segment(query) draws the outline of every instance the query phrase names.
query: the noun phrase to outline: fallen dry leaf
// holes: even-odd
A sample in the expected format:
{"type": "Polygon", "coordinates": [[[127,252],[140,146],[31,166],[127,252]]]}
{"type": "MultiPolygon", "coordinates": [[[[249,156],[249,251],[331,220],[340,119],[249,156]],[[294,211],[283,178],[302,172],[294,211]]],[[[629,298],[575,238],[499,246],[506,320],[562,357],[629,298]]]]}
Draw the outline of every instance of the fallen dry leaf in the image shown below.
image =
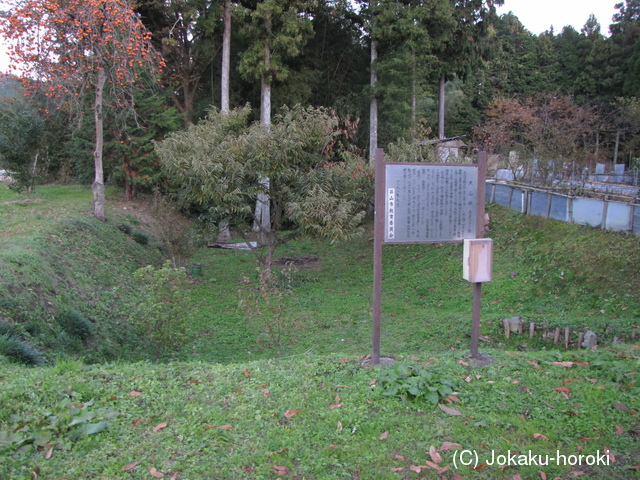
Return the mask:
{"type": "Polygon", "coordinates": [[[626,406],[618,402],[613,402],[612,405],[615,408],[625,413],[627,413],[629,412],[629,408],[626,406]]]}
{"type": "Polygon", "coordinates": [[[381,435],[379,438],[379,440],[385,440],[387,439],[389,435],[389,431],[388,430],[386,431],[382,434],[381,435]]]}
{"type": "Polygon", "coordinates": [[[342,431],[343,430],[343,426],[340,420],[339,422],[338,420],[337,425],[337,429],[338,431],[342,431]]]}
{"type": "Polygon", "coordinates": [[[283,466],[281,466],[273,465],[273,467],[271,470],[272,472],[277,474],[280,475],[287,475],[287,468],[283,466]]]}
{"type": "Polygon", "coordinates": [[[231,430],[233,427],[230,425],[223,425],[219,427],[221,430],[231,430]]]}
{"type": "Polygon", "coordinates": [[[465,480],[465,478],[460,475],[456,473],[454,473],[453,476],[453,480],[465,480]]]}
{"type": "Polygon", "coordinates": [[[405,457],[397,454],[395,455],[394,456],[394,460],[403,461],[405,460],[405,457]]]}
{"type": "Polygon", "coordinates": [[[404,469],[404,467],[395,467],[397,468],[392,468],[392,472],[396,473],[399,472],[403,471],[404,469]]]}
{"type": "Polygon", "coordinates": [[[417,466],[413,465],[409,467],[409,470],[414,471],[412,472],[420,473],[422,469],[420,466],[417,466]]]}
{"type": "Polygon", "coordinates": [[[264,396],[268,398],[270,394],[270,393],[269,389],[264,388],[263,390],[262,388],[262,392],[264,396]]]}
{"type": "Polygon", "coordinates": [[[291,418],[295,416],[301,409],[288,409],[284,414],[285,417],[287,418],[291,418]]]}
{"type": "Polygon", "coordinates": [[[562,361],[564,362],[553,362],[553,365],[564,367],[572,367],[574,364],[574,362],[566,361],[562,361]]]}
{"type": "Polygon", "coordinates": [[[341,447],[331,444],[327,447],[330,449],[338,449],[341,447]]]}
{"type": "Polygon", "coordinates": [[[334,409],[342,407],[344,404],[345,403],[341,403],[337,404],[333,404],[329,406],[330,409],[334,409]]]}
{"type": "Polygon", "coordinates": [[[538,472],[540,475],[541,480],[547,480],[547,475],[542,471],[538,471],[538,472]]]}
{"type": "Polygon", "coordinates": [[[126,465],[123,467],[123,471],[129,471],[131,470],[140,464],[142,462],[133,462],[133,463],[126,465]]]}
{"type": "Polygon", "coordinates": [[[246,378],[250,378],[250,374],[248,370],[244,368],[243,373],[246,378]]]}
{"type": "Polygon", "coordinates": [[[533,436],[534,440],[550,440],[545,435],[538,433],[534,433],[533,436]]]}
{"type": "Polygon", "coordinates": [[[162,429],[166,428],[167,427],[167,423],[163,422],[157,425],[153,428],[152,433],[155,433],[162,429]]]}
{"type": "Polygon", "coordinates": [[[163,478],[164,476],[164,474],[153,467],[151,467],[150,466],[149,471],[155,478],[163,478]]]}
{"type": "Polygon", "coordinates": [[[438,407],[444,412],[450,415],[457,416],[461,416],[462,414],[460,411],[454,408],[446,406],[442,404],[438,404],[438,407]]]}
{"type": "Polygon", "coordinates": [[[623,426],[619,425],[617,425],[616,428],[616,433],[617,435],[621,435],[622,434],[624,430],[623,426]]]}
{"type": "Polygon", "coordinates": [[[461,444],[457,443],[447,442],[442,442],[440,449],[442,451],[454,450],[458,450],[463,448],[461,444]]]}
{"type": "Polygon", "coordinates": [[[45,455],[45,459],[47,459],[47,460],[51,458],[53,451],[53,447],[51,447],[47,452],[45,455]]]}
{"type": "Polygon", "coordinates": [[[585,475],[585,472],[581,471],[575,471],[575,470],[570,472],[572,476],[577,477],[584,475],[585,475]]]}
{"type": "Polygon", "coordinates": [[[562,384],[564,385],[571,382],[582,381],[581,379],[570,378],[562,380],[562,384]]]}
{"type": "Polygon", "coordinates": [[[431,445],[429,449],[429,454],[432,460],[437,464],[441,463],[442,462],[442,458],[440,454],[438,452],[435,446],[431,445]]]}
{"type": "Polygon", "coordinates": [[[562,394],[565,399],[570,400],[568,393],[570,393],[573,391],[567,387],[556,387],[554,390],[557,392],[562,394]]]}
{"type": "Polygon", "coordinates": [[[605,455],[610,459],[611,463],[616,463],[616,458],[609,448],[605,448],[605,455]]]}
{"type": "Polygon", "coordinates": [[[131,391],[129,394],[130,397],[137,397],[143,394],[142,392],[136,391],[131,391]]]}
{"type": "Polygon", "coordinates": [[[522,478],[520,474],[517,474],[513,475],[513,480],[522,480],[522,478]]]}
{"type": "Polygon", "coordinates": [[[635,465],[637,466],[629,466],[625,467],[625,469],[634,470],[640,471],[640,465],[635,465]]]}
{"type": "Polygon", "coordinates": [[[443,473],[449,469],[449,465],[447,465],[444,467],[442,467],[432,462],[428,461],[426,461],[427,466],[436,470],[438,474],[442,474],[443,473]]]}

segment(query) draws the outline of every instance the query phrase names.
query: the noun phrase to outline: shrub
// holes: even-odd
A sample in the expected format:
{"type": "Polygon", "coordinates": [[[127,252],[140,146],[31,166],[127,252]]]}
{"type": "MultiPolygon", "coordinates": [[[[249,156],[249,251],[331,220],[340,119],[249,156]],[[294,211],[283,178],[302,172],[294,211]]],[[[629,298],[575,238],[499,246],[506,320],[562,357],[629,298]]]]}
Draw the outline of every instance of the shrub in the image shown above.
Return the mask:
{"type": "Polygon", "coordinates": [[[77,337],[86,343],[94,334],[94,327],[92,323],[78,311],[70,309],[57,316],[56,320],[66,333],[77,337]]]}
{"type": "Polygon", "coordinates": [[[131,236],[134,240],[136,242],[141,245],[146,245],[149,243],[149,239],[148,235],[143,232],[142,232],[136,231],[138,232],[133,232],[131,236]]]}
{"type": "Polygon", "coordinates": [[[189,284],[185,268],[173,268],[170,261],[166,261],[162,268],[157,269],[151,265],[140,269],[133,275],[140,284],[142,293],[139,298],[137,304],[133,309],[132,322],[148,342],[156,358],[164,356],[174,356],[187,340],[186,329],[189,308],[184,291],[189,288],[189,284]]]}
{"type": "Polygon", "coordinates": [[[3,334],[0,337],[0,356],[6,357],[15,362],[21,363],[25,365],[34,366],[42,365],[45,362],[41,355],[31,343],[21,339],[15,335],[3,334]]]}
{"type": "Polygon", "coordinates": [[[116,225],[117,229],[124,233],[128,235],[131,235],[133,231],[132,226],[126,223],[120,223],[116,225]]]}
{"type": "Polygon", "coordinates": [[[4,320],[0,320],[0,335],[5,335],[14,336],[18,335],[13,325],[10,323],[4,320]]]}

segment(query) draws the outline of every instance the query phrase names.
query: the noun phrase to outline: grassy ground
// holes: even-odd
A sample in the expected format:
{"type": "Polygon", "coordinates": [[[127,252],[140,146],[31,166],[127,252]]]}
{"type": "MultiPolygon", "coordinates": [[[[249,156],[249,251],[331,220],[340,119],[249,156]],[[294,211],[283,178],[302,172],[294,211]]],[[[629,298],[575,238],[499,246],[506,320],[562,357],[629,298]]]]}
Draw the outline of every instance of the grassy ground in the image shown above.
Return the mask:
{"type": "Polygon", "coordinates": [[[637,349],[621,348],[609,351],[560,353],[556,352],[518,353],[487,349],[495,361],[486,367],[474,367],[457,352],[445,351],[436,355],[402,358],[402,363],[424,365],[432,375],[450,378],[456,394],[440,402],[444,409],[426,401],[406,401],[386,395],[378,380],[382,372],[361,367],[361,358],[351,356],[311,355],[224,365],[206,362],[159,364],[108,364],[89,366],[68,360],[48,369],[0,366],[0,399],[3,403],[0,468],[2,478],[20,479],[157,478],[204,479],[303,478],[309,479],[520,478],[560,478],[635,479],[640,458],[637,406],[638,388],[632,383],[637,369],[637,349]],[[500,455],[525,455],[528,461],[530,451],[543,465],[512,465],[503,470],[491,459],[500,455]],[[475,467],[478,454],[478,471],[462,464],[471,461],[475,467]],[[449,469],[438,474],[435,466],[449,469]]]}
{"type": "Polygon", "coordinates": [[[48,367],[28,368],[0,360],[0,478],[153,478],[200,479],[266,478],[355,479],[466,478],[637,478],[640,464],[637,373],[639,353],[631,332],[639,323],[640,241],[633,236],[517,215],[499,208],[491,208],[491,236],[495,243],[494,281],[483,286],[481,352],[495,360],[486,366],[474,366],[468,357],[472,291],[462,276],[461,245],[384,246],[382,353],[402,364],[422,368],[430,380],[362,367],[371,344],[372,239],[369,235],[344,246],[303,239],[282,248],[278,255],[299,265],[277,269],[278,285],[267,299],[259,295],[255,262],[250,252],[200,248],[187,255],[175,245],[198,237],[184,222],[158,220],[148,202],[122,203],[118,191],[111,191],[107,224],[96,222],[90,216],[91,193],[89,188],[46,186],[28,203],[0,187],[0,272],[0,319],[41,354],[48,367]],[[157,336],[135,312],[160,294],[133,274],[144,265],[159,267],[167,256],[187,267],[200,263],[203,273],[163,293],[164,304],[173,307],[152,320],[163,323],[179,317],[185,340],[178,349],[172,335],[157,336]],[[504,336],[501,319],[515,316],[548,329],[571,326],[573,333],[595,331],[600,345],[595,351],[562,348],[540,334],[504,336]],[[517,465],[502,469],[482,462],[507,453],[585,455],[583,465],[517,465]],[[58,317],[71,307],[89,319],[96,333],[86,342],[65,331],[58,317]],[[441,380],[452,384],[455,395],[438,393],[440,408],[426,399],[409,400],[383,393],[436,392],[441,380]],[[584,465],[610,448],[609,465],[584,465]],[[477,453],[478,470],[460,464],[477,453]],[[145,233],[148,243],[135,241],[134,232],[145,233]],[[385,387],[383,378],[396,380],[385,387]],[[624,345],[612,345],[616,336],[624,345]]]}

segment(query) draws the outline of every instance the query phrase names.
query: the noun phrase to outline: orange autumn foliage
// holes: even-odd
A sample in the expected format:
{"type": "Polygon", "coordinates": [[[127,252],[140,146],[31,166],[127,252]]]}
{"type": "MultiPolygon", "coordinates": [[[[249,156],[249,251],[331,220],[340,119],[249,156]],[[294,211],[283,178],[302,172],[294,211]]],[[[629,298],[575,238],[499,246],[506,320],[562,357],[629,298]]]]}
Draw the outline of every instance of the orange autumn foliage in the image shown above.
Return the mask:
{"type": "Polygon", "coordinates": [[[66,94],[74,95],[83,88],[94,86],[97,72],[105,72],[119,106],[128,106],[127,87],[136,82],[141,71],[149,71],[154,76],[164,67],[164,62],[151,43],[151,33],[146,29],[128,1],[124,0],[14,0],[9,2],[12,8],[0,18],[0,33],[7,42],[11,60],[10,71],[19,74],[31,89],[43,83],[47,84],[47,96],[54,97],[66,94]]]}

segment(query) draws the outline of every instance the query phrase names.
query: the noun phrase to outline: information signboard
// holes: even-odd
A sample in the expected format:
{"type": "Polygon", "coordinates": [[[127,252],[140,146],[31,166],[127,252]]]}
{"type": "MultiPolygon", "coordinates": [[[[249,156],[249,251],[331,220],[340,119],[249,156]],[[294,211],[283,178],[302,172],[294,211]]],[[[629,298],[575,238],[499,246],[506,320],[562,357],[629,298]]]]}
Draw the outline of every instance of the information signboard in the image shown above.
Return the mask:
{"type": "Polygon", "coordinates": [[[478,191],[478,165],[450,164],[408,164],[390,163],[385,165],[385,226],[384,243],[419,243],[460,242],[467,238],[476,239],[476,234],[478,191]]]}
{"type": "MultiPolygon", "coordinates": [[[[484,209],[487,156],[485,152],[479,152],[477,164],[435,164],[411,163],[384,163],[382,148],[376,151],[374,246],[372,364],[380,364],[380,330],[382,275],[382,244],[460,242],[482,238],[484,231],[484,209]]],[[[491,274],[479,277],[475,273],[467,275],[474,285],[474,299],[470,350],[473,358],[478,358],[478,346],[480,318],[481,285],[491,274]]],[[[483,270],[486,275],[489,271],[488,267],[483,270]]]]}

